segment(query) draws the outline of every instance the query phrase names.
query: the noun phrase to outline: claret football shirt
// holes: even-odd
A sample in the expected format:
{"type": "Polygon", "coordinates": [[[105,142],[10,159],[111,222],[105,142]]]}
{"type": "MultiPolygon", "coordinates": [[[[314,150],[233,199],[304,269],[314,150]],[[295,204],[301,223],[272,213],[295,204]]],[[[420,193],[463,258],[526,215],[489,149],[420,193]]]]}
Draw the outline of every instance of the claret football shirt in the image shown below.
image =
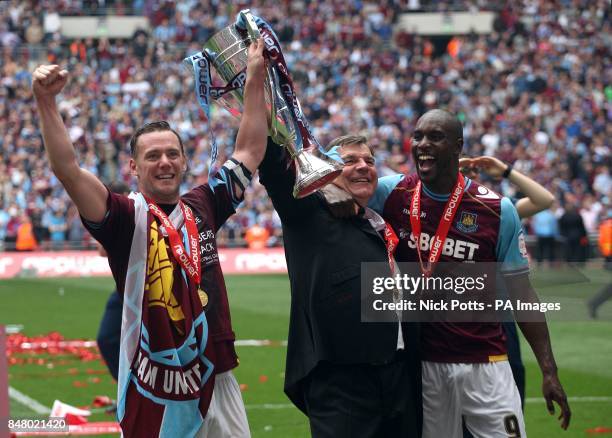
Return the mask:
{"type": "MultiPolygon", "coordinates": [[[[522,227],[515,208],[510,200],[466,177],[464,194],[444,244],[440,262],[499,262],[503,275],[518,275],[528,273],[528,262],[522,227]]],[[[506,354],[505,338],[499,322],[471,323],[436,322],[422,324],[422,360],[452,363],[486,363],[506,354]]],[[[410,214],[410,202],[419,177],[414,174],[409,176],[397,175],[380,178],[377,190],[370,202],[369,206],[380,213],[393,228],[400,240],[396,254],[397,262],[418,262],[415,238],[411,233],[410,214]]],[[[421,255],[425,261],[429,253],[429,244],[436,232],[449,194],[435,194],[423,186],[421,197],[421,255]]]]}

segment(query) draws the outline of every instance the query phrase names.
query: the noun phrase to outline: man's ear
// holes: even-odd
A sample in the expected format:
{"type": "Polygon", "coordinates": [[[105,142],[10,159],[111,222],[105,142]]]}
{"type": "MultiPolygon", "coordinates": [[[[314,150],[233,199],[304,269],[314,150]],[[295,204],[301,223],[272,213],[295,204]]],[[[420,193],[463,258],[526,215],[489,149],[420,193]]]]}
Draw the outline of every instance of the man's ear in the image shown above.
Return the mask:
{"type": "Polygon", "coordinates": [[[137,171],[136,164],[133,158],[130,158],[129,167],[130,165],[130,171],[131,175],[137,177],[139,176],[137,171]]]}
{"type": "Polygon", "coordinates": [[[182,168],[182,172],[184,177],[185,176],[189,169],[189,164],[185,156],[184,158],[184,162],[182,168]]]}
{"type": "Polygon", "coordinates": [[[458,138],[456,148],[457,148],[455,152],[456,152],[459,157],[463,149],[463,140],[462,138],[458,138]]]}

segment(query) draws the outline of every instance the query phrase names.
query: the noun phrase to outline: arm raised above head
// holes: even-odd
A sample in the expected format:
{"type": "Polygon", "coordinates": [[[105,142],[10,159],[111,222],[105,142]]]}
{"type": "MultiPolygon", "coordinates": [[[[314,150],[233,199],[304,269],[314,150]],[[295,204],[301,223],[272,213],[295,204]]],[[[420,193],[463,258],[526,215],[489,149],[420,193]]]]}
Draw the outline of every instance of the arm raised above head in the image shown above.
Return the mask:
{"type": "Polygon", "coordinates": [[[263,159],[265,154],[267,141],[268,127],[264,85],[266,74],[265,60],[263,54],[264,45],[263,38],[255,41],[249,46],[248,53],[247,75],[244,90],[244,110],[236,140],[235,150],[232,157],[243,164],[253,174],[263,159]]]}
{"type": "Polygon", "coordinates": [[[554,203],[554,195],[544,187],[532,179],[513,169],[508,177],[509,181],[515,184],[525,196],[517,201],[516,206],[520,218],[526,218],[534,215],[549,208],[554,203]]]}
{"type": "Polygon", "coordinates": [[[58,65],[41,65],[34,70],[32,88],[38,110],[43,141],[48,156],[51,169],[60,181],[77,207],[81,215],[87,220],[93,222],[101,222],[104,218],[107,207],[106,202],[108,194],[107,190],[100,180],[93,174],[79,166],[76,153],[56,104],[56,96],[62,91],[68,80],[68,71],[60,69],[58,65]]]}
{"type": "Polygon", "coordinates": [[[474,158],[464,158],[460,160],[460,166],[469,167],[474,167],[481,170],[494,179],[500,179],[504,176],[520,190],[525,196],[516,202],[516,207],[520,218],[530,217],[539,212],[545,210],[551,206],[554,200],[553,194],[534,180],[519,172],[495,157],[485,156],[474,158]]]}

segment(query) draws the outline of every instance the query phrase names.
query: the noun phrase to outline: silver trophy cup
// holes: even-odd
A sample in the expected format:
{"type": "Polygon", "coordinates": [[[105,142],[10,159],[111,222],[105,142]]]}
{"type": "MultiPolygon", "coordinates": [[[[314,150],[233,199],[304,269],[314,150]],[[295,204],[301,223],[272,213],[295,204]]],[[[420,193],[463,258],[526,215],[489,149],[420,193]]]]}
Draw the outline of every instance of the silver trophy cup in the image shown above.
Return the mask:
{"type": "MultiPolygon", "coordinates": [[[[269,134],[274,142],[286,148],[295,163],[296,179],[293,194],[296,198],[302,198],[331,182],[342,172],[342,166],[324,156],[317,157],[307,150],[300,147],[297,136],[301,135],[280,88],[278,72],[268,62],[267,69],[267,78],[265,82],[266,109],[269,113],[269,134]]],[[[252,15],[247,9],[241,12],[246,23],[247,35],[233,24],[224,28],[216,33],[204,44],[203,50],[207,55],[214,71],[225,84],[216,84],[213,77],[213,85],[222,88],[223,92],[210,96],[236,118],[240,118],[243,111],[243,88],[246,78],[247,52],[250,41],[259,38],[260,32],[252,15]]]]}

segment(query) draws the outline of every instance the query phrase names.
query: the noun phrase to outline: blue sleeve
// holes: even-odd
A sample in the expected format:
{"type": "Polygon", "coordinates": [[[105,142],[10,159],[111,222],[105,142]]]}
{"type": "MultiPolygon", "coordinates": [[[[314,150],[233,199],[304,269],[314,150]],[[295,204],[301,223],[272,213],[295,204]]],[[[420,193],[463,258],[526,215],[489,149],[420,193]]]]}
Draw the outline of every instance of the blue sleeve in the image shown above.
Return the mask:
{"type": "Polygon", "coordinates": [[[374,194],[368,203],[368,207],[380,214],[382,214],[386,201],[390,194],[393,190],[405,176],[402,174],[397,174],[379,178],[377,187],[374,194]]]}
{"type": "Polygon", "coordinates": [[[529,271],[528,261],[523,229],[515,207],[507,197],[503,197],[501,203],[501,208],[500,229],[496,249],[496,253],[497,261],[502,264],[501,269],[502,273],[509,275],[524,273],[529,271]]]}

